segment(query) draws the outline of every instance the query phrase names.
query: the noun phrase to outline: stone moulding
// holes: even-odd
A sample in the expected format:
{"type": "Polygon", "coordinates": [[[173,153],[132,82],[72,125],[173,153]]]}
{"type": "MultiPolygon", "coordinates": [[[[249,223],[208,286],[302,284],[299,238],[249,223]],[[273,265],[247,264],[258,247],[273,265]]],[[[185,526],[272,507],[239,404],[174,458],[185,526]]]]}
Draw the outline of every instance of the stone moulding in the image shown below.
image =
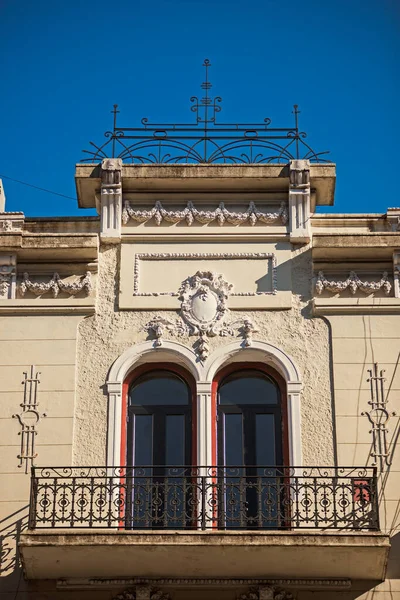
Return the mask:
{"type": "Polygon", "coordinates": [[[232,296],[246,296],[277,295],[277,263],[275,254],[271,253],[232,253],[228,252],[226,253],[139,253],[135,254],[134,265],[134,286],[133,296],[151,296],[155,297],[160,296],[168,296],[177,297],[181,294],[175,291],[157,292],[139,292],[140,264],[141,260],[153,261],[166,260],[194,260],[198,259],[219,260],[239,259],[240,260],[269,260],[271,265],[272,287],[271,291],[253,292],[238,292],[229,294],[232,296]]]}
{"type": "Polygon", "coordinates": [[[242,212],[234,212],[227,209],[222,201],[214,211],[197,210],[191,201],[187,201],[187,206],[181,210],[175,210],[165,209],[162,205],[160,201],[157,201],[152,209],[144,209],[140,210],[132,208],[130,203],[125,201],[122,215],[122,222],[125,224],[132,220],[138,223],[144,223],[153,219],[158,227],[163,221],[174,224],[185,221],[189,227],[195,222],[202,224],[209,224],[216,221],[220,227],[227,223],[233,225],[239,225],[247,223],[253,226],[258,222],[265,224],[271,224],[279,222],[284,225],[288,223],[288,211],[285,202],[282,202],[278,211],[269,213],[258,210],[254,202],[250,202],[247,210],[242,212]]]}
{"type": "Polygon", "coordinates": [[[383,289],[385,295],[389,295],[391,291],[392,286],[388,278],[388,273],[385,271],[379,281],[362,281],[354,271],[351,271],[347,279],[337,280],[327,280],[323,272],[324,271],[319,271],[315,286],[316,294],[321,295],[324,290],[334,293],[340,293],[348,289],[354,295],[359,290],[367,294],[371,294],[383,289]]]}
{"type": "Polygon", "coordinates": [[[19,290],[22,296],[24,296],[28,290],[38,296],[45,294],[51,291],[55,299],[61,291],[71,295],[75,295],[81,292],[85,292],[87,296],[91,294],[92,288],[91,274],[88,270],[85,275],[78,280],[71,282],[62,281],[58,273],[54,273],[49,282],[33,282],[26,271],[23,275],[23,279],[19,286],[19,290]]]}
{"type": "Polygon", "coordinates": [[[345,590],[351,588],[351,579],[256,579],[252,578],[248,579],[232,579],[226,578],[216,579],[200,578],[196,579],[186,578],[179,579],[175,578],[148,579],[142,578],[104,578],[75,579],[63,579],[57,580],[57,589],[110,589],[123,586],[130,586],[147,584],[154,585],[179,587],[186,586],[204,586],[227,587],[263,585],[305,589],[326,589],[345,590]]]}

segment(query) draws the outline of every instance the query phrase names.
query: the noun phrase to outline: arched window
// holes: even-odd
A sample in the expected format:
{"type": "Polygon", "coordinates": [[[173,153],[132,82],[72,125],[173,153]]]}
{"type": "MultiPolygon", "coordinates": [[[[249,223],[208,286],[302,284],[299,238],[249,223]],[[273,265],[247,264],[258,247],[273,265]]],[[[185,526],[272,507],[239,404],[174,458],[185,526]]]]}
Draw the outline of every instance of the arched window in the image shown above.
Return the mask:
{"type": "Polygon", "coordinates": [[[282,383],[278,375],[274,378],[267,372],[264,366],[248,365],[232,365],[225,374],[220,374],[216,390],[218,487],[219,508],[218,513],[219,527],[228,528],[264,529],[281,527],[285,520],[285,475],[283,467],[287,459],[286,407],[282,383]]]}
{"type": "Polygon", "coordinates": [[[193,397],[192,387],[174,366],[170,368],[151,368],[133,378],[128,388],[127,401],[127,433],[126,458],[128,483],[126,521],[126,527],[174,528],[187,526],[188,514],[185,506],[189,501],[189,495],[184,492],[184,485],[193,460],[193,417],[192,413],[193,397]]]}
{"type": "Polygon", "coordinates": [[[263,371],[251,368],[239,369],[231,373],[221,380],[218,387],[217,410],[218,429],[217,433],[218,445],[217,451],[218,457],[218,464],[222,466],[245,466],[249,467],[264,466],[282,466],[284,456],[282,408],[281,393],[277,383],[263,371]]]}
{"type": "Polygon", "coordinates": [[[156,369],[147,372],[132,381],[128,394],[127,420],[128,424],[127,439],[127,464],[138,466],[165,466],[190,465],[192,461],[192,393],[188,384],[180,374],[166,369],[156,369]]]}

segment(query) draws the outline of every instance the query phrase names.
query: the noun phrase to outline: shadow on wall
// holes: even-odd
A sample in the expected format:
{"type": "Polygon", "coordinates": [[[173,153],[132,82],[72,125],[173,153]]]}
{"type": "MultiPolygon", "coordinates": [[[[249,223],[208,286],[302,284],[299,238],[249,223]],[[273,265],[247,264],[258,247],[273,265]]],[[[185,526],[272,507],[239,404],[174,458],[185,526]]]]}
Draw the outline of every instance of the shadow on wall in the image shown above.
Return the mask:
{"type": "Polygon", "coordinates": [[[25,506],[19,510],[0,521],[0,593],[10,591],[17,591],[20,584],[23,579],[22,567],[20,561],[18,547],[18,543],[20,535],[27,527],[28,523],[28,511],[29,507],[25,506]]]}

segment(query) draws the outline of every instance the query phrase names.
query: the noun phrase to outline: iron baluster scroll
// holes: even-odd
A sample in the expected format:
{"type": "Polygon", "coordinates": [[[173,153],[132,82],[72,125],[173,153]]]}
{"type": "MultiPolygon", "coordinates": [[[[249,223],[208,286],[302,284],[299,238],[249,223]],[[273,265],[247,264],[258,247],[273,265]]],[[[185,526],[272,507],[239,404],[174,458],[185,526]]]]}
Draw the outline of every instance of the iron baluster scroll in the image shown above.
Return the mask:
{"type": "Polygon", "coordinates": [[[380,472],[384,472],[385,466],[391,466],[390,455],[388,441],[388,431],[386,426],[389,420],[392,416],[396,416],[396,412],[389,412],[387,408],[387,398],[385,393],[384,384],[385,380],[384,376],[385,370],[378,370],[378,364],[374,362],[373,369],[368,370],[370,376],[367,381],[370,383],[370,390],[371,398],[368,403],[371,407],[369,411],[361,412],[362,416],[367,416],[371,424],[372,428],[370,432],[373,439],[372,443],[373,447],[371,454],[374,460],[373,464],[379,466],[380,472]]]}
{"type": "Polygon", "coordinates": [[[227,164],[253,164],[286,163],[293,159],[307,159],[313,162],[330,162],[322,157],[329,152],[315,152],[305,140],[307,136],[299,127],[299,114],[298,105],[294,105],[294,126],[286,128],[271,127],[271,119],[267,118],[261,123],[221,123],[216,119],[221,110],[222,97],[218,96],[213,97],[209,95],[212,85],[209,80],[210,61],[206,59],[203,64],[205,71],[205,81],[200,85],[205,95],[201,97],[191,96],[191,110],[197,116],[194,123],[171,124],[167,123],[151,123],[146,117],[141,120],[142,127],[121,127],[117,125],[118,105],[113,106],[113,130],[105,132],[106,141],[100,145],[90,142],[91,149],[82,151],[87,155],[81,162],[98,162],[105,158],[118,158],[134,164],[185,164],[189,163],[208,164],[212,163],[227,164]]]}
{"type": "Polygon", "coordinates": [[[46,413],[40,414],[38,410],[39,403],[37,399],[39,379],[40,372],[36,372],[35,366],[31,364],[30,372],[24,372],[24,379],[22,383],[24,387],[24,392],[23,401],[20,405],[21,409],[20,413],[11,415],[19,421],[21,428],[19,435],[21,436],[20,453],[17,457],[20,461],[18,467],[20,468],[24,467],[26,475],[29,471],[29,465],[33,465],[35,459],[38,455],[35,449],[35,439],[37,435],[37,426],[41,418],[47,416],[46,413]]]}
{"type": "Polygon", "coordinates": [[[222,530],[281,530],[316,529],[379,530],[376,467],[247,467],[137,466],[133,467],[32,467],[30,529],[55,528],[171,529],[196,530],[217,529],[222,530]]]}

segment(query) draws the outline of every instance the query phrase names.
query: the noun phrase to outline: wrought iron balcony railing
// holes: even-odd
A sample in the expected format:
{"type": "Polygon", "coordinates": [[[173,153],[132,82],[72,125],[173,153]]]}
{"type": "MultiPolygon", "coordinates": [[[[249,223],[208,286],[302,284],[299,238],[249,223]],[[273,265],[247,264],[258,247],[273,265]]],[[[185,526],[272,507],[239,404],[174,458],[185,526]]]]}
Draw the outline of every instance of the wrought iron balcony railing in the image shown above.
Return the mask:
{"type": "Polygon", "coordinates": [[[377,483],[375,468],[309,467],[194,467],[190,466],[144,467],[68,467],[32,468],[32,474],[29,529],[54,528],[88,528],[216,530],[277,530],[322,529],[379,530],[377,483]]]}

